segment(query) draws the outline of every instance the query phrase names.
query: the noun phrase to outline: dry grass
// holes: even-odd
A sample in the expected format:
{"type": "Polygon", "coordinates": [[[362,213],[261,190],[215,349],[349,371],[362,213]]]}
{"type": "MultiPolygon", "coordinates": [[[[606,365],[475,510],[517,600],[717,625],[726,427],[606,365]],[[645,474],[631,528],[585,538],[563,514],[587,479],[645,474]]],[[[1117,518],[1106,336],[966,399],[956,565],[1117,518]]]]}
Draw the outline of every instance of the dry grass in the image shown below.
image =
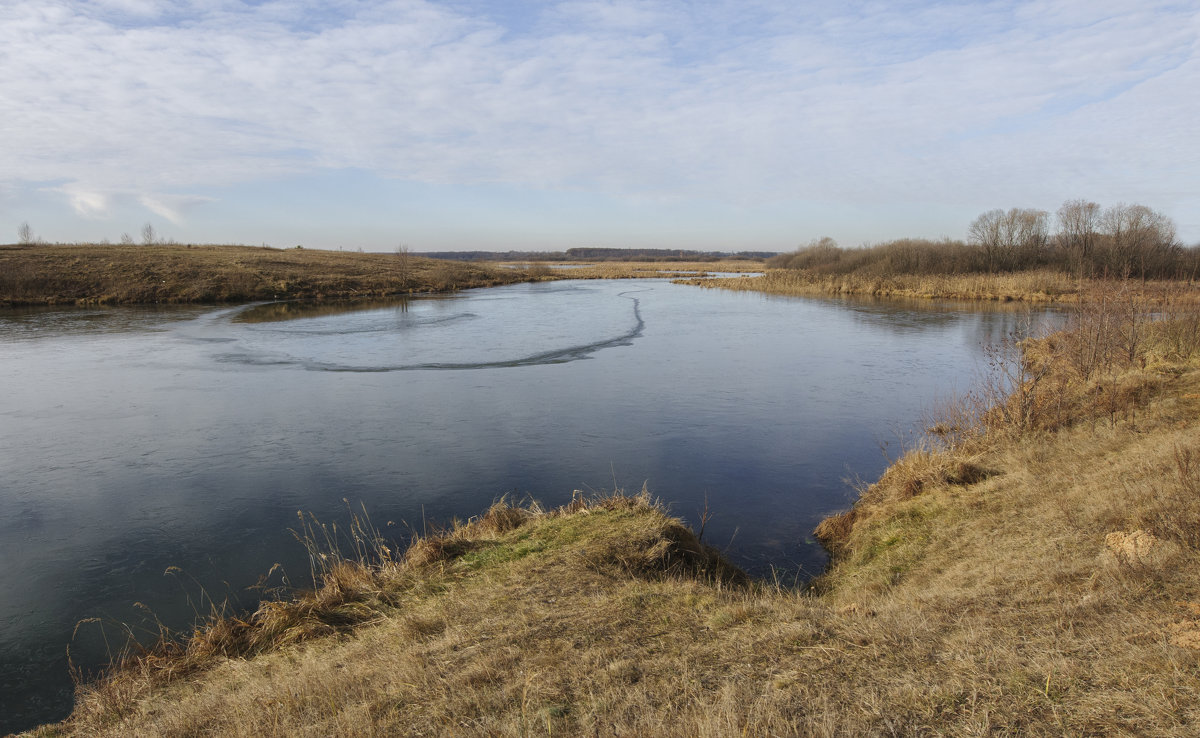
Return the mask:
{"type": "Polygon", "coordinates": [[[1132,335],[1120,294],[1085,300],[1069,332],[1018,344],[998,357],[1004,379],[939,415],[936,431],[868,487],[852,510],[823,523],[820,532],[837,555],[831,568],[803,592],[745,580],[645,495],[576,501],[555,512],[500,503],[480,518],[418,541],[401,557],[382,549],[369,525],[359,524],[344,555],[328,557],[335,537],[310,521],[300,535],[324,565],[322,589],[291,602],[266,605],[243,626],[264,640],[198,633],[192,642],[235,644],[204,647],[190,671],[148,659],[82,690],[71,721],[42,729],[41,735],[856,735],[1195,735],[1200,729],[1200,322],[1180,308],[1171,324],[1145,320],[1132,335]],[[1106,362],[1080,361],[1080,344],[1091,340],[1106,362]],[[270,625],[279,609],[302,630],[270,625]],[[1092,398],[1121,387],[1107,405],[1092,398]],[[1026,385],[997,396],[1014,377],[1026,385]]]}
{"type": "Polygon", "coordinates": [[[138,245],[37,245],[0,247],[0,306],[63,304],[210,303],[261,300],[380,297],[488,286],[525,280],[525,273],[477,264],[440,261],[404,254],[341,252],[302,249],[278,249],[236,246],[138,245]]]}
{"type": "MultiPolygon", "coordinates": [[[[343,724],[328,700],[332,683],[323,683],[317,696],[296,692],[252,696],[248,704],[228,701],[229,683],[165,712],[156,707],[167,695],[184,696],[201,683],[264,666],[274,671],[273,660],[313,659],[309,664],[325,672],[327,655],[353,667],[359,678],[391,671],[387,686],[426,684],[435,676],[414,651],[402,655],[395,647],[421,649],[454,626],[457,640],[473,638],[504,644],[502,658],[488,657],[453,678],[478,687],[496,686],[489,670],[518,665],[516,644],[523,644],[524,657],[544,662],[563,655],[563,645],[547,642],[550,653],[540,653],[541,630],[567,637],[586,621],[597,621],[596,638],[603,638],[596,613],[576,612],[575,607],[595,599],[606,584],[617,582],[634,592],[634,602],[616,602],[617,627],[628,629],[658,596],[642,604],[640,591],[652,592],[658,586],[711,587],[716,592],[745,589],[749,581],[643,493],[586,498],[579,494],[568,506],[547,511],[534,504],[518,508],[500,500],[482,516],[416,540],[403,556],[395,557],[364,517],[354,516],[347,535],[303,517],[297,536],[308,549],[321,587],[283,602],[267,602],[245,619],[215,616],[184,641],[159,643],[153,650],[130,653],[110,676],[80,689],[73,720],[55,729],[100,735],[123,731],[248,733],[274,725],[273,734],[304,728],[323,734],[340,724],[347,735],[380,728],[352,720],[343,724]],[[251,716],[264,706],[285,708],[299,722],[284,730],[274,717],[265,723],[251,716]],[[561,600],[569,609],[537,616],[538,609],[561,600]],[[220,716],[211,714],[212,698],[227,705],[220,716]],[[311,724],[315,710],[332,713],[311,724]],[[354,629],[354,640],[335,637],[354,629]],[[480,620],[467,628],[462,618],[480,620]],[[332,654],[350,646],[353,654],[332,654]]],[[[420,709],[453,711],[471,703],[476,714],[497,696],[475,702],[469,689],[442,706],[424,705],[420,709]]],[[[393,709],[378,713],[372,708],[367,712],[389,717],[392,732],[414,717],[393,709]]],[[[544,712],[544,698],[526,693],[522,699],[537,701],[537,713],[544,712]]],[[[462,665],[478,652],[446,656],[462,665]]],[[[308,675],[313,687],[326,677],[308,675]]],[[[363,705],[346,705],[357,714],[363,705]]]]}
{"type": "MultiPolygon", "coordinates": [[[[772,269],[758,277],[739,277],[697,280],[681,279],[682,283],[706,287],[794,296],[851,295],[958,300],[1019,301],[1035,303],[1077,303],[1082,295],[1113,283],[1100,280],[1078,280],[1065,273],[1049,270],[995,274],[978,273],[941,275],[897,274],[881,277],[855,275],[825,275],[790,269],[772,269]]],[[[1161,304],[1167,301],[1193,306],[1200,303],[1200,285],[1180,281],[1124,281],[1148,304],[1161,304]]]]}

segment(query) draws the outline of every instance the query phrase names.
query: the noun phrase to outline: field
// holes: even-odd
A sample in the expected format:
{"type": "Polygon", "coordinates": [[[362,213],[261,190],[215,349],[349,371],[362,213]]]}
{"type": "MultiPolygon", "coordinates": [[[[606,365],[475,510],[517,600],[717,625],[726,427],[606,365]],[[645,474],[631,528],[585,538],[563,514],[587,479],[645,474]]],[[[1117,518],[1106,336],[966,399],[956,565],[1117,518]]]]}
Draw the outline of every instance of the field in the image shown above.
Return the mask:
{"type": "Polygon", "coordinates": [[[296,248],[284,250],[244,246],[128,245],[0,245],[0,306],[96,304],[213,303],[295,299],[357,299],[498,285],[527,280],[525,272],[479,264],[433,260],[406,253],[335,252],[296,248]]]}
{"type": "Polygon", "coordinates": [[[238,246],[157,244],[141,245],[82,244],[62,245],[0,245],[0,306],[190,303],[230,303],[267,300],[356,300],[499,285],[527,281],[653,277],[693,278],[712,272],[758,272],[762,262],[740,260],[709,262],[618,262],[580,263],[563,270],[558,263],[527,262],[507,264],[436,260],[406,252],[372,253],[238,246]]]}
{"type": "Polygon", "coordinates": [[[107,678],[81,686],[75,715],[39,735],[863,735],[1195,735],[1200,727],[1200,315],[1187,307],[1164,312],[1118,284],[1081,293],[1068,330],[994,346],[990,381],[930,415],[927,432],[874,483],[864,484],[855,507],[822,523],[817,532],[836,557],[826,574],[798,588],[784,573],[775,581],[749,581],[645,494],[577,500],[559,511],[501,501],[477,518],[431,533],[403,553],[390,551],[361,512],[340,533],[307,518],[297,528],[323,584],[243,615],[216,612],[189,637],[133,654],[107,678]]]}

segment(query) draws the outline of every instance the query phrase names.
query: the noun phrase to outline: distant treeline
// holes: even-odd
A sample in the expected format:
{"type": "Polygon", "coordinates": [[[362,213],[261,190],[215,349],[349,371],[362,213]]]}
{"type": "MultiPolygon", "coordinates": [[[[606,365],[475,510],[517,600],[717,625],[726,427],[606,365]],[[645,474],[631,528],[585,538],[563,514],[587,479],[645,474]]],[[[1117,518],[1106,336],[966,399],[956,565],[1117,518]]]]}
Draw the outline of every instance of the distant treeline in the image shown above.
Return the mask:
{"type": "Polygon", "coordinates": [[[777,252],[756,251],[724,252],[669,249],[645,249],[582,247],[552,252],[518,251],[497,252],[481,251],[432,252],[420,252],[421,256],[439,259],[462,261],[615,261],[675,262],[709,261],[725,259],[742,260],[759,260],[777,256],[777,252]]]}
{"type": "Polygon", "coordinates": [[[1175,225],[1169,218],[1145,206],[1119,204],[1107,208],[1081,199],[1066,202],[1052,217],[1047,211],[1017,208],[984,212],[969,225],[966,240],[901,239],[852,249],[840,248],[832,238],[818,239],[792,253],[779,255],[768,260],[768,266],[807,270],[816,274],[856,274],[860,275],[997,273],[1049,268],[1085,277],[1123,277],[1195,280],[1200,274],[1200,245],[1185,247],[1177,239],[1175,225]]]}

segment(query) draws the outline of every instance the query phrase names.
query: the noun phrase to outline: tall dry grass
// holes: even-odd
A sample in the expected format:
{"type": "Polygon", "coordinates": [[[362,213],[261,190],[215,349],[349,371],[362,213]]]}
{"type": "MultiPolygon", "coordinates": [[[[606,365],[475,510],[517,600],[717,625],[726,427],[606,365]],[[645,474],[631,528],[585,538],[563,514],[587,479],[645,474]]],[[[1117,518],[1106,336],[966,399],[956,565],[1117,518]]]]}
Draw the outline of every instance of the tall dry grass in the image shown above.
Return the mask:
{"type": "Polygon", "coordinates": [[[1078,277],[1064,272],[1048,269],[993,274],[985,273],[889,273],[885,275],[851,273],[832,274],[790,269],[769,269],[761,276],[706,279],[682,278],[678,282],[696,286],[791,296],[861,295],[874,297],[1071,304],[1117,290],[1124,295],[1123,300],[1135,294],[1138,301],[1162,310],[1189,310],[1200,302],[1200,285],[1189,281],[1167,280],[1116,280],[1078,277]]]}
{"type": "MultiPolygon", "coordinates": [[[[681,279],[682,283],[705,287],[793,296],[856,295],[878,297],[1047,303],[1073,303],[1079,300],[1080,294],[1104,284],[1103,280],[1079,280],[1063,273],[1049,270],[998,274],[892,274],[887,276],[839,275],[823,275],[804,271],[773,269],[760,276],[722,278],[701,280],[681,279]]],[[[1183,286],[1178,282],[1136,282],[1138,290],[1150,301],[1161,301],[1169,296],[1179,302],[1200,303],[1200,289],[1183,286]]]]}

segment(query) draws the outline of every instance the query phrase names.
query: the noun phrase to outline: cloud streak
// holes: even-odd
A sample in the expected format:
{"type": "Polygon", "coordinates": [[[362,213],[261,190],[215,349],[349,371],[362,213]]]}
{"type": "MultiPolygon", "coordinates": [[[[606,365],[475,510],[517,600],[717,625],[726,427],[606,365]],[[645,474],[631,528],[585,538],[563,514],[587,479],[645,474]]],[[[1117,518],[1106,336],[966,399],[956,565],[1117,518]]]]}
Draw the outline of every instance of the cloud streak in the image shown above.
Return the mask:
{"type": "Polygon", "coordinates": [[[1107,2],[829,4],[781,2],[707,3],[576,0],[515,6],[498,15],[492,5],[443,4],[413,0],[331,3],[109,0],[92,3],[33,0],[0,8],[1,178],[9,183],[57,181],[77,212],[98,216],[111,196],[126,194],[177,223],[201,189],[351,167],[417,183],[514,186],[587,192],[634,199],[697,199],[736,204],[829,200],[863,207],[941,202],[975,208],[1033,203],[1052,206],[1066,197],[1140,199],[1163,209],[1193,207],[1200,146],[1192,132],[1200,104],[1187,90],[1200,89],[1197,12],[1186,5],[1107,2]]]}

